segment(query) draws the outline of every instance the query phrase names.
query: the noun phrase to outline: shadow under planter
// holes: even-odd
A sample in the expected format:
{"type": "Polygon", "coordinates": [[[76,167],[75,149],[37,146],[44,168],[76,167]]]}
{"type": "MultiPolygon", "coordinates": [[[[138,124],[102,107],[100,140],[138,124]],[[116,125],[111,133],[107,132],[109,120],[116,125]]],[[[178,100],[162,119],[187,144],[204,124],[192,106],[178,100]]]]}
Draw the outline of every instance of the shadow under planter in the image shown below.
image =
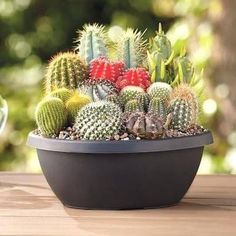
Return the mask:
{"type": "Polygon", "coordinates": [[[155,140],[108,141],[72,141],[44,138],[30,133],[28,140],[28,144],[36,148],[41,166],[44,174],[51,188],[63,204],[69,207],[88,209],[124,209],[155,208],[173,205],[179,202],[183,197],[189,188],[197,172],[201,159],[204,146],[213,142],[212,136],[210,132],[199,135],[184,137],[155,140]]]}

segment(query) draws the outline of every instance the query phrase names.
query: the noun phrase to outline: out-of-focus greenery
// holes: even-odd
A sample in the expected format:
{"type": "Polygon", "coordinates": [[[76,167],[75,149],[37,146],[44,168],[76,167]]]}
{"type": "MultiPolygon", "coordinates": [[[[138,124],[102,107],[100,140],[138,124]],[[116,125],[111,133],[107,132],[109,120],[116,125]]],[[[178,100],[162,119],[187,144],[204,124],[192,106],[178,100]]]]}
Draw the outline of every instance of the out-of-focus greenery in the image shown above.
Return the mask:
{"type": "MultiPolygon", "coordinates": [[[[52,55],[60,51],[65,51],[73,49],[73,41],[76,37],[76,30],[81,28],[83,24],[97,22],[107,26],[136,27],[142,30],[148,29],[145,34],[147,38],[153,35],[160,21],[165,31],[169,30],[168,34],[176,50],[180,51],[186,44],[187,50],[199,73],[204,67],[208,67],[211,54],[213,39],[212,26],[206,15],[220,10],[219,4],[217,0],[206,1],[202,0],[169,0],[165,1],[159,0],[98,0],[78,1],[74,0],[60,1],[52,0],[48,1],[36,0],[0,0],[0,7],[0,94],[7,100],[9,107],[9,119],[5,130],[0,139],[0,170],[40,171],[35,151],[25,145],[27,134],[35,128],[34,115],[34,107],[43,95],[43,76],[46,64],[52,55]]],[[[236,170],[235,163],[225,162],[221,152],[216,153],[214,147],[206,150],[200,171],[205,173],[220,172],[229,172],[233,170],[232,165],[236,170]]],[[[201,120],[202,124],[214,130],[214,115],[217,111],[217,104],[209,95],[203,104],[201,120]]],[[[204,72],[204,80],[210,80],[204,72]]]]}

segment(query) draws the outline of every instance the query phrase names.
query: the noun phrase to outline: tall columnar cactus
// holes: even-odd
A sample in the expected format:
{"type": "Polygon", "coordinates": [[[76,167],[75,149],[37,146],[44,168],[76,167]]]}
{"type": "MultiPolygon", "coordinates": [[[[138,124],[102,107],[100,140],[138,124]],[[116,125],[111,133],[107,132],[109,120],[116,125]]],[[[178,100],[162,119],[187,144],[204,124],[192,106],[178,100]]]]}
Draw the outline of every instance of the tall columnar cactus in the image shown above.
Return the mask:
{"type": "Polygon", "coordinates": [[[144,111],[147,111],[148,109],[149,104],[150,100],[150,96],[145,92],[146,93],[140,93],[136,95],[136,98],[137,100],[141,105],[144,109],[144,111]]]}
{"type": "Polygon", "coordinates": [[[165,102],[164,102],[158,98],[153,98],[152,100],[151,98],[149,105],[148,112],[151,113],[158,115],[165,123],[166,120],[168,111],[166,110],[168,110],[165,102]]]}
{"type": "Polygon", "coordinates": [[[136,112],[143,112],[144,110],[144,108],[140,102],[135,99],[134,99],[132,100],[131,100],[126,103],[124,108],[124,112],[131,112],[129,113],[136,112]]]}
{"type": "Polygon", "coordinates": [[[86,67],[84,63],[77,54],[71,52],[67,52],[65,53],[60,53],[53,57],[49,64],[47,69],[45,85],[46,87],[46,92],[49,93],[56,89],[61,88],[76,89],[78,85],[79,82],[85,80],[87,77],[88,73],[86,67]]]}
{"type": "Polygon", "coordinates": [[[56,97],[62,100],[64,103],[68,101],[66,100],[68,100],[73,96],[73,92],[71,90],[64,88],[59,88],[61,89],[57,89],[53,91],[48,95],[51,97],[56,97]]]}
{"type": "Polygon", "coordinates": [[[63,128],[66,125],[67,121],[67,112],[64,104],[62,100],[58,98],[50,97],[46,97],[48,98],[43,99],[38,105],[36,109],[35,116],[36,122],[40,131],[41,131],[42,135],[48,137],[54,134],[58,134],[63,128]]]}
{"type": "Polygon", "coordinates": [[[151,85],[147,90],[147,93],[150,95],[151,99],[155,97],[158,98],[163,101],[166,102],[169,100],[172,89],[170,85],[166,83],[162,82],[156,82],[152,84],[151,85]]]}
{"type": "Polygon", "coordinates": [[[98,24],[88,24],[83,27],[83,30],[78,32],[79,33],[79,37],[76,41],[77,45],[75,49],[77,51],[80,56],[86,63],[88,65],[92,60],[101,56],[107,56],[107,52],[106,43],[107,39],[106,38],[106,33],[103,25],[99,26],[98,24]]]}
{"type": "Polygon", "coordinates": [[[66,103],[66,108],[68,112],[69,117],[69,121],[72,123],[74,123],[76,117],[79,110],[84,106],[92,101],[90,97],[84,94],[79,94],[75,93],[66,103]]]}
{"type": "Polygon", "coordinates": [[[139,66],[143,64],[145,58],[146,50],[146,42],[143,38],[143,33],[140,32],[140,31],[129,28],[120,35],[120,38],[117,45],[117,52],[119,56],[119,60],[120,58],[125,64],[126,68],[134,68],[139,66]]]}
{"type": "Polygon", "coordinates": [[[121,115],[122,113],[119,107],[115,104],[111,102],[105,101],[99,101],[97,102],[93,102],[83,107],[78,113],[74,126],[78,130],[81,140],[99,140],[108,139],[112,136],[118,133],[121,127],[121,115]]]}

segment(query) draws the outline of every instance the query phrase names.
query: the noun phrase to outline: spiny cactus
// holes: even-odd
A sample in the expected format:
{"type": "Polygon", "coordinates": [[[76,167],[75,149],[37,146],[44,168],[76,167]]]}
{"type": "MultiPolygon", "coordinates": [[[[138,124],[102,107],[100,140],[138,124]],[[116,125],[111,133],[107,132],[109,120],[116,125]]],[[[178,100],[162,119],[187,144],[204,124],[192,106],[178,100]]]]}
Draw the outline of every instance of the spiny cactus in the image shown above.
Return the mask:
{"type": "Polygon", "coordinates": [[[121,109],[122,107],[122,105],[120,97],[116,94],[111,94],[107,96],[106,96],[105,100],[108,101],[112,102],[119,106],[121,109]]]}
{"type": "Polygon", "coordinates": [[[85,61],[87,65],[94,59],[99,57],[102,56],[107,56],[107,50],[106,45],[107,43],[106,34],[104,26],[96,24],[89,24],[84,26],[82,31],[78,31],[79,35],[78,39],[76,41],[77,45],[75,49],[83,60],[85,61]]]}
{"type": "Polygon", "coordinates": [[[147,69],[141,68],[130,68],[132,69],[125,70],[122,74],[117,80],[116,85],[117,88],[120,89],[124,88],[126,86],[130,86],[128,85],[143,87],[141,88],[145,89],[149,87],[151,83],[150,81],[150,77],[148,71],[145,70],[147,69]]]}
{"type": "Polygon", "coordinates": [[[71,90],[64,88],[59,88],[61,89],[57,89],[50,93],[49,96],[54,97],[56,97],[62,100],[64,103],[72,97],[73,93],[71,90]]]}
{"type": "Polygon", "coordinates": [[[130,113],[135,112],[143,112],[144,110],[144,109],[141,103],[139,102],[135,99],[129,101],[125,104],[124,111],[125,112],[132,112],[130,113]]]}
{"type": "Polygon", "coordinates": [[[158,98],[153,98],[152,100],[151,98],[149,105],[148,112],[151,113],[158,115],[163,121],[166,121],[167,113],[168,113],[167,109],[168,110],[165,102],[164,102],[158,98]]]}
{"type": "Polygon", "coordinates": [[[158,115],[149,113],[146,114],[142,112],[137,112],[135,113],[125,113],[123,116],[123,123],[127,129],[128,132],[142,138],[152,139],[156,139],[161,137],[163,135],[164,131],[163,122],[158,115]]]}
{"type": "Polygon", "coordinates": [[[156,82],[152,84],[151,85],[147,90],[147,93],[150,95],[151,99],[155,97],[156,97],[165,102],[167,102],[169,100],[172,89],[170,85],[166,83],[162,82],[156,82]]]}
{"type": "Polygon", "coordinates": [[[66,103],[66,108],[68,112],[69,120],[73,124],[79,110],[85,105],[91,102],[92,102],[91,98],[88,96],[84,94],[79,94],[75,93],[66,103]]]}
{"type": "Polygon", "coordinates": [[[108,95],[115,94],[115,95],[119,93],[118,92],[113,83],[109,81],[100,79],[101,80],[89,80],[85,81],[78,86],[79,93],[80,92],[86,94],[91,97],[92,101],[97,101],[104,100],[108,95]]]}
{"type": "Polygon", "coordinates": [[[45,85],[46,87],[46,92],[49,93],[56,89],[61,88],[76,89],[78,85],[79,82],[85,80],[87,77],[88,73],[86,67],[84,63],[77,54],[71,52],[67,52],[65,53],[60,53],[53,57],[49,64],[47,69],[45,85]]]}
{"type": "Polygon", "coordinates": [[[124,63],[127,69],[128,68],[134,68],[140,66],[143,62],[145,58],[146,46],[146,42],[143,38],[143,33],[137,30],[134,30],[130,28],[129,28],[121,34],[117,45],[117,51],[119,59],[121,59],[124,63]]]}
{"type": "Polygon", "coordinates": [[[47,97],[41,101],[38,105],[36,109],[35,116],[36,122],[40,131],[41,131],[42,135],[48,137],[54,134],[58,134],[63,128],[66,124],[67,120],[67,112],[64,104],[62,100],[58,98],[51,97],[47,97]]]}
{"type": "Polygon", "coordinates": [[[138,94],[145,93],[144,89],[140,88],[142,87],[134,86],[127,86],[123,88],[120,92],[120,97],[123,105],[125,105],[128,101],[136,98],[138,94]]]}
{"type": "Polygon", "coordinates": [[[148,109],[149,104],[150,100],[150,96],[145,92],[146,93],[138,93],[135,98],[136,98],[139,103],[140,103],[144,110],[146,112],[148,109]]]}
{"type": "Polygon", "coordinates": [[[99,140],[108,139],[112,136],[118,133],[121,127],[121,115],[122,113],[119,107],[115,104],[111,102],[105,101],[99,101],[97,102],[93,102],[83,107],[78,113],[74,126],[78,130],[81,140],[99,140]]]}

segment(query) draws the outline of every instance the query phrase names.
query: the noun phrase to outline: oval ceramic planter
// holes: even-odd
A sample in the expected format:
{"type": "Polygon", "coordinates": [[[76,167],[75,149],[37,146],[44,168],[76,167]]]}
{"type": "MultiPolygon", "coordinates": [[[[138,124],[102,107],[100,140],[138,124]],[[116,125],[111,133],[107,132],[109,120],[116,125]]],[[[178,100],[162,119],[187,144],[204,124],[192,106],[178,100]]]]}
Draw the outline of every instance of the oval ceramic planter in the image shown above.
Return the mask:
{"type": "Polygon", "coordinates": [[[41,166],[44,174],[51,188],[63,204],[69,207],[89,209],[124,209],[155,208],[173,205],[179,202],[183,197],[189,188],[197,172],[201,159],[204,146],[213,142],[212,136],[210,131],[200,135],[176,138],[157,140],[106,141],[72,141],[44,138],[31,133],[28,138],[28,144],[36,148],[41,166]]]}

